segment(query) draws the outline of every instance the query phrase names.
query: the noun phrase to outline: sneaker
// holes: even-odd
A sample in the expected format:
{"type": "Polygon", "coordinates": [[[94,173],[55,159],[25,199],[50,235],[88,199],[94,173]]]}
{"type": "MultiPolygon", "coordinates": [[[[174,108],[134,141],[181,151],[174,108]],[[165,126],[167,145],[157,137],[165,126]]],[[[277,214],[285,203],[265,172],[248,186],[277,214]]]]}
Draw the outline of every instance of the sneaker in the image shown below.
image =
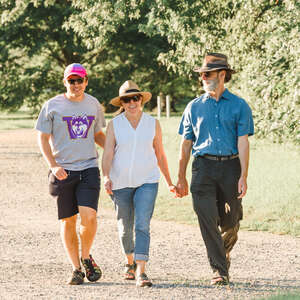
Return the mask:
{"type": "Polygon", "coordinates": [[[77,269],[73,271],[72,276],[68,283],[70,285],[79,285],[83,283],[84,281],[85,273],[80,270],[77,269]]]}
{"type": "Polygon", "coordinates": [[[99,267],[95,262],[91,255],[88,255],[91,257],[87,259],[82,259],[81,257],[81,261],[85,269],[86,273],[87,279],[92,282],[96,281],[100,279],[102,275],[101,269],[99,267]]]}

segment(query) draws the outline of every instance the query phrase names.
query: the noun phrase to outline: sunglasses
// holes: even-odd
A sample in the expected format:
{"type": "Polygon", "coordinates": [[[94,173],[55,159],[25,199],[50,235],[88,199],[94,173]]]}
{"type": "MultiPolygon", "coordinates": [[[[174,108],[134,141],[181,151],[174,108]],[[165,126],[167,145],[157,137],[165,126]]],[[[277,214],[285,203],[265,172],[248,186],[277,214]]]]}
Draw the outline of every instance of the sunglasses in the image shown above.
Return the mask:
{"type": "Polygon", "coordinates": [[[140,95],[134,95],[136,96],[121,97],[120,99],[125,103],[130,103],[132,99],[134,102],[137,102],[141,100],[141,99],[140,95]]]}
{"type": "Polygon", "coordinates": [[[217,71],[205,72],[201,73],[201,77],[204,76],[206,78],[212,77],[210,76],[215,72],[219,73],[219,72],[223,70],[215,70],[217,71]]]}
{"type": "Polygon", "coordinates": [[[202,76],[206,76],[204,77],[209,78],[211,74],[210,72],[204,72],[203,71],[202,76]]]}
{"type": "Polygon", "coordinates": [[[74,85],[77,81],[78,84],[82,84],[84,81],[84,79],[82,78],[78,78],[76,79],[67,79],[68,83],[72,85],[74,85]]]}

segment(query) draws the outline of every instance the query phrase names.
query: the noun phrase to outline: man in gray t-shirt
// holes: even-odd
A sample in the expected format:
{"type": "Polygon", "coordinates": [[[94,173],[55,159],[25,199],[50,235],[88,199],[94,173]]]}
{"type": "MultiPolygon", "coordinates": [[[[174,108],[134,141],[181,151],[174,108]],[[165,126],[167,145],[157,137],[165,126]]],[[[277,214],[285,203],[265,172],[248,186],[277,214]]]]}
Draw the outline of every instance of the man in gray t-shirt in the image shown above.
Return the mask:
{"type": "Polygon", "coordinates": [[[63,81],[66,88],[66,93],[56,96],[45,103],[42,108],[36,124],[40,149],[50,169],[49,176],[49,193],[57,200],[58,212],[58,217],[61,221],[61,235],[65,250],[73,268],[73,273],[68,283],[73,285],[82,284],[86,275],[89,281],[97,281],[101,276],[101,271],[89,253],[96,233],[97,225],[96,217],[100,188],[100,175],[98,165],[98,155],[95,143],[104,148],[105,136],[102,130],[105,125],[104,115],[98,100],[85,92],[88,82],[87,72],[81,64],[75,63],[66,67],[63,81]],[[76,220],[79,211],[81,221],[80,228],[81,250],[81,260],[79,254],[79,246],[76,228],[76,220]],[[85,268],[86,274],[81,269],[81,262],[85,268]]]}

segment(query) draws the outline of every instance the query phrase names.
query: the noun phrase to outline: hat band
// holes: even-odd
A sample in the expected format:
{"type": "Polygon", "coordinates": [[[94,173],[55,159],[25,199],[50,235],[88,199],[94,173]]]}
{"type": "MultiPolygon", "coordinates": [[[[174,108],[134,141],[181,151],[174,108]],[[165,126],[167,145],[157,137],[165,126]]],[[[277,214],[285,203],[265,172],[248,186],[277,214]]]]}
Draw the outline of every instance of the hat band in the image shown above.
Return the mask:
{"type": "Polygon", "coordinates": [[[136,89],[130,89],[128,90],[124,93],[138,92],[140,92],[140,90],[136,89]]]}
{"type": "Polygon", "coordinates": [[[203,67],[218,68],[228,68],[230,67],[226,64],[219,64],[211,63],[207,63],[205,67],[204,65],[203,67]]]}

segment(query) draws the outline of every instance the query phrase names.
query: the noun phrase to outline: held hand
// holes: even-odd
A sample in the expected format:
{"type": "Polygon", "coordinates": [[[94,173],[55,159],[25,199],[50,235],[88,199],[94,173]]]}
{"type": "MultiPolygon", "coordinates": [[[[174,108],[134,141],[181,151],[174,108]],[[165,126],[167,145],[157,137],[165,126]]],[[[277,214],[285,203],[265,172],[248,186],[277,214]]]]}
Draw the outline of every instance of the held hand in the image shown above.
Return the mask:
{"type": "Polygon", "coordinates": [[[182,178],[184,179],[178,179],[177,185],[176,188],[176,197],[182,198],[183,197],[187,195],[188,195],[188,183],[186,179],[187,178],[182,178]]]}
{"type": "Polygon", "coordinates": [[[246,195],[247,189],[247,179],[244,177],[240,177],[238,184],[238,192],[239,194],[238,198],[242,198],[246,195]]]}
{"type": "Polygon", "coordinates": [[[67,172],[60,166],[53,166],[55,167],[50,167],[51,171],[55,177],[59,180],[63,180],[67,178],[68,176],[67,172]]]}
{"type": "Polygon", "coordinates": [[[168,186],[170,192],[171,192],[176,194],[176,187],[172,184],[168,186]]]}
{"type": "Polygon", "coordinates": [[[111,195],[113,194],[112,189],[112,183],[111,179],[107,176],[104,176],[103,180],[104,182],[104,187],[106,191],[107,194],[111,195]]]}

